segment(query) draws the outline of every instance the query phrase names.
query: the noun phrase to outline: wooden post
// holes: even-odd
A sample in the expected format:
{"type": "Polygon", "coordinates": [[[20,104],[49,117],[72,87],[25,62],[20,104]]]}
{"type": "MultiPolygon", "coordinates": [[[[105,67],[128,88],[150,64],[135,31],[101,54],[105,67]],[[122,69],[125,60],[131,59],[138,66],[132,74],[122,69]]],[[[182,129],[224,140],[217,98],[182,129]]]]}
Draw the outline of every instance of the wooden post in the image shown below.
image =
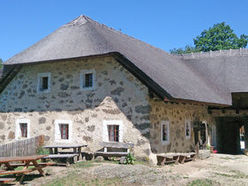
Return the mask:
{"type": "Polygon", "coordinates": [[[107,152],[107,147],[104,147],[104,152],[107,152]]]}
{"type": "Polygon", "coordinates": [[[196,156],[199,157],[199,140],[196,145],[196,156]]]}
{"type": "Polygon", "coordinates": [[[44,137],[45,139],[44,135],[40,135],[39,137],[38,135],[38,146],[43,146],[44,144],[44,137]]]}
{"type": "Polygon", "coordinates": [[[248,123],[245,123],[244,126],[244,134],[245,148],[245,152],[247,156],[248,154],[248,123]]]}

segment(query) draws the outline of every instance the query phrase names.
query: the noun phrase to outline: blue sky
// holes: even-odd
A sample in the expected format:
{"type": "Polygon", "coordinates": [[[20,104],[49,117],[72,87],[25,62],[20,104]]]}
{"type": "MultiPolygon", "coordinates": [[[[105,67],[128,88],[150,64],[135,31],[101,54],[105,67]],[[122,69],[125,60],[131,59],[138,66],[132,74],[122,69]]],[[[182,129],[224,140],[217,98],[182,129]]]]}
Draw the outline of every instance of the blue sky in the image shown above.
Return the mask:
{"type": "Polygon", "coordinates": [[[86,15],[99,22],[119,30],[121,29],[123,33],[127,34],[167,51],[173,48],[183,47],[187,44],[193,45],[192,39],[214,24],[224,21],[232,27],[237,35],[243,34],[248,34],[248,0],[173,0],[169,1],[165,0],[80,0],[0,0],[0,58],[5,60],[33,44],[55,30],[62,25],[72,20],[82,14],[86,15]]]}

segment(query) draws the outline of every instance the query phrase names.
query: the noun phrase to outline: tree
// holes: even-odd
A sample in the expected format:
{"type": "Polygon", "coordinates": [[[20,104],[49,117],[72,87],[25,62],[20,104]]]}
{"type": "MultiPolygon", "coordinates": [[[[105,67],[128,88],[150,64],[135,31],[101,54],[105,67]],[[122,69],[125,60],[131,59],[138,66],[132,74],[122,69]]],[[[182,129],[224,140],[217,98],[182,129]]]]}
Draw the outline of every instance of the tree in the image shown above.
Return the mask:
{"type": "Polygon", "coordinates": [[[243,34],[239,37],[234,33],[230,26],[225,24],[225,22],[215,24],[207,30],[204,30],[200,35],[193,39],[195,47],[189,46],[188,45],[183,49],[184,48],[175,49],[175,48],[169,51],[174,54],[179,54],[195,52],[203,51],[203,52],[219,50],[224,50],[233,49],[244,48],[247,46],[248,40],[248,36],[243,34]]]}
{"type": "Polygon", "coordinates": [[[0,70],[2,67],[2,62],[3,62],[1,58],[0,59],[0,70]]]}

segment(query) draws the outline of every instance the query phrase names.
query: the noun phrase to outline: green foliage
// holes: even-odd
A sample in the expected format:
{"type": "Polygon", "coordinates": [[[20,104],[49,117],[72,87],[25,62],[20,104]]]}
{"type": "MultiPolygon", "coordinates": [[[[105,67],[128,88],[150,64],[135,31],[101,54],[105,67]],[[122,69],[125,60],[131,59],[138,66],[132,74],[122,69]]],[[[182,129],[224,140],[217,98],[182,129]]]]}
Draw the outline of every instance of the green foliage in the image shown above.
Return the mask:
{"type": "Polygon", "coordinates": [[[126,160],[125,164],[134,164],[135,159],[133,155],[130,153],[126,156],[126,160]]]}
{"type": "Polygon", "coordinates": [[[214,185],[214,182],[208,179],[197,179],[188,184],[188,186],[210,186],[214,185]]]}
{"type": "Polygon", "coordinates": [[[171,54],[185,54],[195,52],[199,52],[196,48],[188,45],[187,45],[183,48],[179,48],[177,49],[175,48],[171,50],[170,51],[171,54]]]}
{"type": "Polygon", "coordinates": [[[87,168],[92,167],[97,165],[93,163],[95,162],[91,161],[80,161],[82,162],[77,162],[70,167],[77,168],[87,168]]]}
{"type": "Polygon", "coordinates": [[[188,45],[183,49],[184,48],[175,49],[175,48],[170,51],[173,54],[183,54],[187,53],[203,51],[204,52],[220,50],[237,49],[246,47],[248,42],[248,35],[243,34],[239,37],[234,33],[230,26],[225,24],[225,22],[215,24],[207,30],[204,30],[200,35],[193,39],[195,47],[189,46],[188,45]]]}
{"type": "Polygon", "coordinates": [[[0,70],[2,68],[2,64],[3,62],[1,58],[0,59],[0,70]]]}
{"type": "Polygon", "coordinates": [[[207,150],[210,150],[210,145],[207,144],[206,147],[207,150]]]}
{"type": "Polygon", "coordinates": [[[40,146],[40,147],[37,148],[36,153],[39,155],[49,155],[49,150],[44,148],[40,146]]]}

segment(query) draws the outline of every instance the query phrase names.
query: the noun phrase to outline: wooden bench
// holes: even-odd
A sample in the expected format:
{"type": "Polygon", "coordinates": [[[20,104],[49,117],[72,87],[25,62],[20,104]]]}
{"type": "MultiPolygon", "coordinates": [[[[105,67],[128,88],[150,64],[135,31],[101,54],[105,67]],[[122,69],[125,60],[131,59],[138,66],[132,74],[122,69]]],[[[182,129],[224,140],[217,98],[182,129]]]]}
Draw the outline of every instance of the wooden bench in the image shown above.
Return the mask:
{"type": "Polygon", "coordinates": [[[16,181],[16,179],[14,178],[0,178],[0,184],[3,184],[16,181]]]}
{"type": "Polygon", "coordinates": [[[60,162],[60,160],[64,161],[66,166],[68,166],[72,163],[75,163],[77,160],[78,154],[51,154],[47,156],[42,158],[42,160],[50,159],[52,160],[56,160],[54,161],[59,160],[60,162]]]}
{"type": "Polygon", "coordinates": [[[5,171],[1,172],[0,176],[1,175],[5,175],[20,174],[24,174],[32,172],[35,170],[37,170],[37,168],[30,168],[23,170],[19,170],[5,171]]]}
{"type": "Polygon", "coordinates": [[[171,156],[161,155],[157,155],[157,159],[158,163],[156,164],[161,165],[169,164],[173,163],[178,164],[179,162],[179,160],[180,156],[178,155],[171,156]]]}
{"type": "MultiPolygon", "coordinates": [[[[56,164],[53,162],[40,162],[42,163],[39,163],[37,164],[43,167],[44,166],[52,166],[56,164]]],[[[11,167],[16,168],[16,167],[25,166],[25,163],[13,163],[15,164],[11,163],[11,165],[10,163],[11,167]]],[[[30,166],[34,165],[32,164],[34,163],[30,163],[30,166]]],[[[1,173],[1,169],[0,171],[1,173]]]]}
{"type": "Polygon", "coordinates": [[[131,143],[112,142],[102,142],[99,144],[103,147],[103,151],[99,151],[95,152],[94,157],[96,158],[98,156],[102,156],[105,158],[103,159],[108,159],[110,157],[121,157],[126,156],[130,153],[130,149],[134,147],[135,146],[131,143]]]}
{"type": "Polygon", "coordinates": [[[96,154],[95,152],[96,156],[111,157],[118,157],[127,156],[128,154],[128,152],[96,152],[96,154]]]}
{"type": "Polygon", "coordinates": [[[183,164],[184,163],[190,161],[195,161],[196,157],[196,153],[184,153],[186,154],[181,154],[179,160],[179,162],[183,164]]]}
{"type": "Polygon", "coordinates": [[[177,163],[182,163],[182,164],[189,161],[194,161],[196,158],[196,153],[192,152],[193,153],[173,153],[161,154],[157,155],[157,162],[158,160],[157,164],[159,165],[163,165],[172,163],[179,164],[177,163]]]}

